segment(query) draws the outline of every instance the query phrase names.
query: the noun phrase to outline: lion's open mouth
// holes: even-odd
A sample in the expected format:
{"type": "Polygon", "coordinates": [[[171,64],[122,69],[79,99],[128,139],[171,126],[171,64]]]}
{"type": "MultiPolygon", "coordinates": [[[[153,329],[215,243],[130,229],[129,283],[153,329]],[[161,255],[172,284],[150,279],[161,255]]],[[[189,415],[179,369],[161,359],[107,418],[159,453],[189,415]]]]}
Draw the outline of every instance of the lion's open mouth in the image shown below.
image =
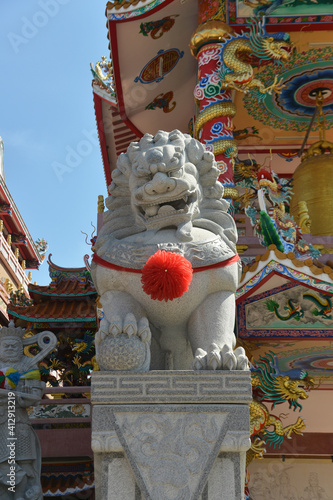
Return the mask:
{"type": "Polygon", "coordinates": [[[179,197],[173,199],[173,198],[168,199],[168,200],[158,204],[151,204],[143,205],[139,206],[140,213],[144,216],[146,220],[150,220],[154,218],[166,217],[171,216],[178,214],[184,213],[188,213],[190,205],[195,201],[195,192],[183,195],[180,199],[179,197]]]}

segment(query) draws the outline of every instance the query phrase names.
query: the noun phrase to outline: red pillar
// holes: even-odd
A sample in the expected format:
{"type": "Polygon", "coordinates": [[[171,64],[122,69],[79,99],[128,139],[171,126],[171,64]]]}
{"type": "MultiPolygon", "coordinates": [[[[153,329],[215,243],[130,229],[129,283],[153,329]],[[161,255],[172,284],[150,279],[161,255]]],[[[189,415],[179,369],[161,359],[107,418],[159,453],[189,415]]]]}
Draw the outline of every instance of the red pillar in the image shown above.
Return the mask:
{"type": "Polygon", "coordinates": [[[190,45],[192,53],[198,60],[198,82],[194,91],[195,100],[197,104],[197,114],[194,129],[195,137],[206,146],[206,149],[214,153],[220,173],[219,179],[225,187],[224,198],[236,199],[239,191],[234,187],[233,170],[234,161],[237,156],[237,144],[233,137],[233,118],[236,112],[236,108],[232,101],[231,89],[226,86],[223,76],[225,69],[223,62],[222,55],[225,41],[235,32],[225,22],[225,9],[224,2],[217,3],[218,11],[214,14],[219,18],[206,21],[208,17],[207,2],[199,0],[199,22],[207,21],[200,25],[192,36],[190,45]]]}

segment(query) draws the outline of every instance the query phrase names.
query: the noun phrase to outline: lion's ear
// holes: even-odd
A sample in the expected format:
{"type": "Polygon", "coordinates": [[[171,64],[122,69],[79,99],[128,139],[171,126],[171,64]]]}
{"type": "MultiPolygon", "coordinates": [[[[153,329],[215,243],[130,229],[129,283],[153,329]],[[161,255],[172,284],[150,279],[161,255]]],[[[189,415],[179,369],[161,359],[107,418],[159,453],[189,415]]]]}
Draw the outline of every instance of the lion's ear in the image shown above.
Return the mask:
{"type": "Polygon", "coordinates": [[[125,175],[128,179],[129,178],[131,171],[131,165],[130,160],[127,154],[125,153],[121,153],[117,161],[117,167],[121,173],[125,175]]]}
{"type": "Polygon", "coordinates": [[[205,151],[205,149],[203,145],[198,141],[194,139],[191,139],[189,143],[186,145],[186,149],[189,161],[195,165],[199,164],[198,163],[202,158],[205,151]]]}

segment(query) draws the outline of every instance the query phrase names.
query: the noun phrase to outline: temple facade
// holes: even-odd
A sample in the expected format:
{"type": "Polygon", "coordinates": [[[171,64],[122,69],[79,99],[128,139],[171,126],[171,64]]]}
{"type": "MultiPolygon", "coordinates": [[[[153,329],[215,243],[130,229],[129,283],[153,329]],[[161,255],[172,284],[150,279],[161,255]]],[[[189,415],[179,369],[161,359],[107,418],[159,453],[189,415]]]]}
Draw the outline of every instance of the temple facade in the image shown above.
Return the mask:
{"type": "Polygon", "coordinates": [[[331,57],[333,10],[329,2],[270,2],[238,0],[186,2],[160,1],[116,1],[107,2],[106,12],[110,54],[91,66],[93,77],[93,96],[106,183],[109,187],[118,155],[147,132],[153,135],[159,130],[180,130],[200,140],[215,156],[227,199],[238,230],[238,251],[243,264],[243,273],[237,294],[237,342],[244,347],[252,363],[253,404],[250,408],[253,447],[248,455],[247,498],[329,498],[331,487],[328,471],[333,443],[333,429],[329,419],[332,408],[332,324],[331,305],[333,289],[332,160],[331,57]]]}
{"type": "MultiPolygon", "coordinates": [[[[93,99],[105,178],[104,193],[108,196],[118,156],[146,133],[179,130],[199,140],[215,157],[225,198],[230,204],[229,212],[235,219],[238,235],[237,250],[244,267],[236,295],[236,333],[238,345],[244,348],[251,363],[253,400],[250,405],[251,447],[247,455],[246,500],[288,499],[299,500],[330,499],[332,488],[330,472],[333,450],[333,428],[331,423],[333,378],[333,256],[332,98],[333,94],[332,43],[333,7],[328,0],[290,2],[253,0],[188,1],[160,0],[116,0],[107,2],[106,13],[110,55],[91,65],[93,99]]],[[[1,275],[0,298],[5,303],[1,318],[5,323],[10,317],[33,334],[48,328],[58,336],[58,349],[39,365],[47,386],[46,395],[39,406],[31,410],[30,417],[41,441],[43,459],[42,482],[45,497],[94,499],[93,457],[91,436],[90,374],[97,369],[93,340],[102,313],[88,267],[68,269],[57,266],[49,259],[51,283],[47,286],[30,285],[23,269],[37,267],[40,257],[6,187],[2,165],[0,180],[1,212],[0,259],[4,267],[1,275]],[[26,301],[8,304],[11,290],[25,293],[26,301]]],[[[102,228],[104,204],[100,198],[97,220],[98,231],[102,228]]],[[[143,498],[139,485],[132,480],[136,500],[143,498]]],[[[199,500],[208,500],[206,488],[199,500]]]]}
{"type": "Polygon", "coordinates": [[[6,184],[4,165],[4,143],[0,137],[0,321],[1,325],[8,325],[8,319],[7,306],[9,303],[11,295],[15,298],[23,297],[28,298],[28,287],[32,276],[26,275],[26,270],[38,268],[42,261],[42,247],[38,248],[38,244],[34,242],[6,184]]]}

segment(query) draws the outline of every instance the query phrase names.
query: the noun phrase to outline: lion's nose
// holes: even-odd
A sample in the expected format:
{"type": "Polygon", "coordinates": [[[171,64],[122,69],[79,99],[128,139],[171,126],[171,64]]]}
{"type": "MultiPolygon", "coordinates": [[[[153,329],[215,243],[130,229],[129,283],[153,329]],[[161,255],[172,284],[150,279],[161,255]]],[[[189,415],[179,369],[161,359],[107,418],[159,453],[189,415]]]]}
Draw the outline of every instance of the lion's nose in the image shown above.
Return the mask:
{"type": "Polygon", "coordinates": [[[163,194],[174,190],[176,186],[176,179],[170,178],[165,174],[161,172],[157,172],[154,176],[152,180],[146,184],[145,188],[145,192],[150,195],[159,194],[163,194]]]}

